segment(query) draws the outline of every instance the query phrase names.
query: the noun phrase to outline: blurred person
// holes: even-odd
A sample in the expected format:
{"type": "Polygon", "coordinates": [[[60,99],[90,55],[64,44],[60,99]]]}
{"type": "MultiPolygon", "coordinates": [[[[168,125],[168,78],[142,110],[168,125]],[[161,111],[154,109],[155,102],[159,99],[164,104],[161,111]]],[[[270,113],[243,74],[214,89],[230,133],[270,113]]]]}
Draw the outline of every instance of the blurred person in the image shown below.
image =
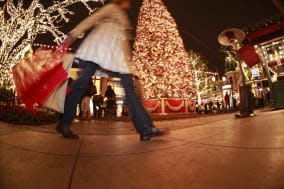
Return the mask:
{"type": "Polygon", "coordinates": [[[126,101],[131,119],[136,130],[140,135],[140,141],[148,141],[153,137],[163,135],[165,131],[154,127],[150,116],[137,96],[135,90],[131,72],[131,51],[130,44],[132,27],[129,21],[126,11],[131,8],[131,0],[112,0],[111,3],[107,4],[85,19],[70,32],[62,44],[62,48],[67,48],[78,38],[82,36],[87,32],[90,31],[80,46],[75,54],[74,62],[77,62],[82,71],[82,72],[78,79],[71,84],[72,92],[66,99],[63,117],[60,121],[57,127],[57,131],[61,133],[65,138],[72,139],[77,139],[80,137],[71,131],[70,127],[76,111],[76,106],[79,102],[84,92],[84,87],[95,73],[99,71],[106,73],[110,76],[120,78],[121,83],[125,91],[126,101]]]}
{"type": "Polygon", "coordinates": [[[117,107],[116,102],[116,95],[112,87],[110,86],[112,85],[108,85],[107,88],[106,92],[105,90],[106,106],[106,115],[115,116],[116,116],[117,107]]]}
{"type": "Polygon", "coordinates": [[[97,92],[96,86],[93,83],[92,79],[91,77],[87,85],[85,86],[84,93],[80,102],[80,117],[84,120],[90,120],[91,118],[90,104],[93,94],[94,96],[97,92]]]}
{"type": "Polygon", "coordinates": [[[230,108],[230,97],[228,93],[229,92],[226,92],[224,97],[225,109],[228,111],[230,108]]]}
{"type": "Polygon", "coordinates": [[[99,94],[94,96],[93,97],[93,114],[94,118],[98,117],[102,117],[103,108],[104,98],[101,94],[99,94]]]}
{"type": "Polygon", "coordinates": [[[92,120],[91,119],[91,113],[90,108],[91,96],[89,95],[85,95],[87,96],[84,96],[81,103],[82,119],[86,121],[92,120]]]}

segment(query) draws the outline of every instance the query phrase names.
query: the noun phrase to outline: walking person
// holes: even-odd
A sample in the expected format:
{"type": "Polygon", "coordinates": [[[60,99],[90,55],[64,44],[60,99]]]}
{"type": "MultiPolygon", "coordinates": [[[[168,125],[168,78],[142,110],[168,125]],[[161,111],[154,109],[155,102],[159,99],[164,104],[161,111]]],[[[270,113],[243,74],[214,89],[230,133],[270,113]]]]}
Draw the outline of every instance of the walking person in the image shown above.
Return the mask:
{"type": "Polygon", "coordinates": [[[84,90],[84,92],[83,96],[81,100],[80,107],[81,116],[83,120],[87,121],[91,120],[90,101],[91,103],[92,96],[97,93],[97,91],[96,87],[93,83],[92,79],[90,79],[84,90]]]}
{"type": "Polygon", "coordinates": [[[227,91],[224,97],[224,99],[226,111],[229,111],[230,107],[230,97],[227,91]]]}
{"type": "Polygon", "coordinates": [[[112,85],[108,85],[107,88],[106,92],[105,90],[106,106],[106,113],[104,113],[108,116],[115,116],[117,115],[116,111],[117,113],[116,97],[116,95],[112,87],[110,86],[112,85]]]}
{"type": "Polygon", "coordinates": [[[104,98],[101,94],[100,94],[93,96],[93,114],[94,118],[102,117],[103,108],[104,98]]]}
{"type": "Polygon", "coordinates": [[[90,121],[91,119],[91,113],[90,108],[91,96],[89,95],[85,95],[87,96],[84,96],[81,103],[82,119],[82,120],[86,121],[90,121]]]}
{"type": "Polygon", "coordinates": [[[140,140],[145,141],[149,140],[153,137],[165,134],[163,130],[154,127],[151,119],[148,113],[140,101],[135,92],[131,71],[130,63],[131,57],[131,50],[129,41],[132,39],[130,34],[132,28],[126,13],[131,7],[131,0],[112,0],[110,4],[104,6],[84,20],[71,31],[61,46],[64,48],[69,47],[78,37],[83,36],[87,31],[91,30],[76,52],[74,61],[77,62],[82,70],[80,77],[72,83],[72,93],[66,98],[64,112],[62,119],[60,119],[56,130],[61,133],[65,138],[76,139],[80,137],[71,131],[70,127],[76,111],[76,106],[79,102],[84,92],[84,88],[92,76],[97,72],[102,70],[112,77],[117,77],[121,79],[121,83],[125,91],[127,103],[131,119],[136,130],[140,135],[140,140]]]}

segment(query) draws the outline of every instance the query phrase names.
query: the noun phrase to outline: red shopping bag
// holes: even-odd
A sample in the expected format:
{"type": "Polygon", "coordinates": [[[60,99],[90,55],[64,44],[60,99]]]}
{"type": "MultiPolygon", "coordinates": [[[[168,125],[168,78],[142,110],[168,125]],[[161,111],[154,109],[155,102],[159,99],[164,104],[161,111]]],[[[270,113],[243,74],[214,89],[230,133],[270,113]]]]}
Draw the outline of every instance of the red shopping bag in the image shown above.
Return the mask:
{"type": "Polygon", "coordinates": [[[31,55],[26,57],[19,63],[12,68],[13,79],[16,87],[17,94],[19,98],[26,106],[31,112],[35,112],[35,106],[41,106],[53,91],[67,79],[68,75],[66,71],[63,67],[63,61],[64,51],[56,50],[39,48],[31,55]]]}

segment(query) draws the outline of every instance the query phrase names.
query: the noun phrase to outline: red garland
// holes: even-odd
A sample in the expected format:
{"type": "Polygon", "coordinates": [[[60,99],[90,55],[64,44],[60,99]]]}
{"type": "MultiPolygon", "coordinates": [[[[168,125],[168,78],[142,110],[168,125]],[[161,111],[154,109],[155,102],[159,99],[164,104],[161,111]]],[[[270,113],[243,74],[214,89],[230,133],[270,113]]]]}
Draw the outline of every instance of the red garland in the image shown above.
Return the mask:
{"type": "Polygon", "coordinates": [[[166,99],[166,100],[170,106],[175,107],[181,106],[182,102],[183,104],[183,99],[166,99]]]}
{"type": "Polygon", "coordinates": [[[176,112],[183,113],[185,112],[185,108],[186,108],[184,103],[184,99],[176,99],[172,98],[174,99],[169,98],[171,99],[166,99],[165,102],[165,112],[167,113],[171,113],[176,112]]]}
{"type": "Polygon", "coordinates": [[[151,113],[161,113],[161,111],[160,100],[158,99],[147,99],[149,100],[144,100],[143,103],[144,107],[151,113]]]}

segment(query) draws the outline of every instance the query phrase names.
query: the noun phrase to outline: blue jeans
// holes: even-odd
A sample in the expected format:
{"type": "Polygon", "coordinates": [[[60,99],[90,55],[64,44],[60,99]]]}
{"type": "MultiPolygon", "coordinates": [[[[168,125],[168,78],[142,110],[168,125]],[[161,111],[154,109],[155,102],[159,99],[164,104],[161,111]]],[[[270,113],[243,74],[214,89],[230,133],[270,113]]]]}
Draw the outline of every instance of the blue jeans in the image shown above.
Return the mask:
{"type": "MultiPolygon", "coordinates": [[[[98,65],[94,63],[89,61],[85,61],[78,59],[79,65],[82,70],[81,74],[78,79],[72,83],[71,88],[72,91],[70,95],[66,97],[64,110],[64,114],[60,117],[59,122],[60,127],[70,127],[75,116],[77,108],[77,104],[79,104],[84,92],[85,87],[88,83],[90,79],[94,74],[99,67],[98,65]]],[[[123,74],[115,72],[108,71],[107,73],[111,76],[120,78],[123,89],[124,88],[126,97],[125,99],[128,106],[129,113],[134,126],[137,132],[141,132],[146,128],[152,126],[152,121],[148,113],[141,102],[137,96],[135,91],[133,79],[131,74],[123,74]]]]}

